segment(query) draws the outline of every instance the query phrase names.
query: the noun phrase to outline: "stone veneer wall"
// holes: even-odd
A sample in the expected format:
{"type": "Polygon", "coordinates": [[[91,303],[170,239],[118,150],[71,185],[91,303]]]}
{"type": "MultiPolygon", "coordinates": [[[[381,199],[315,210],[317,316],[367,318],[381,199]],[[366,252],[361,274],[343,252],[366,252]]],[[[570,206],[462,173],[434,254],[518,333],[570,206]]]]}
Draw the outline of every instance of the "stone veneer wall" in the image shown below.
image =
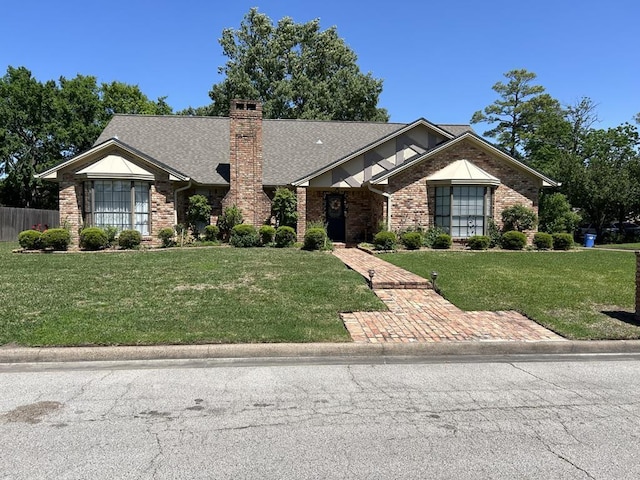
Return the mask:
{"type": "Polygon", "coordinates": [[[304,236],[306,232],[307,214],[307,189],[299,187],[296,188],[297,208],[297,214],[298,214],[296,231],[297,235],[297,242],[304,242],[304,236]]]}
{"type": "Polygon", "coordinates": [[[635,310],[636,318],[640,321],[640,250],[636,252],[636,306],[635,310]]]}
{"type": "Polygon", "coordinates": [[[493,208],[494,220],[501,227],[500,213],[505,207],[520,203],[532,208],[537,214],[539,188],[536,180],[526,173],[510,166],[467,141],[460,144],[390,178],[387,191],[392,193],[391,220],[390,230],[395,230],[410,227],[433,225],[433,207],[435,203],[435,187],[427,188],[425,178],[457,160],[467,159],[482,169],[500,179],[501,183],[495,190],[493,208]]]}
{"type": "Polygon", "coordinates": [[[242,211],[246,223],[258,226],[264,223],[270,216],[271,203],[263,188],[263,172],[262,107],[259,102],[243,100],[232,100],[230,110],[230,188],[222,203],[223,208],[235,205],[242,211]]]}

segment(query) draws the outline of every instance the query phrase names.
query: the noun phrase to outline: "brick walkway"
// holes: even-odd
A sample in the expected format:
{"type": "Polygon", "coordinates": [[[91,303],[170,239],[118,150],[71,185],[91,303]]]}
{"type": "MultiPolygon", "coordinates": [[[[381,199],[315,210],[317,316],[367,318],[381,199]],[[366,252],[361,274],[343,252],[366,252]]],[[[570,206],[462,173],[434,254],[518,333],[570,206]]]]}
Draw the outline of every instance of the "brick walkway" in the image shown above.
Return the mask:
{"type": "Polygon", "coordinates": [[[432,342],[455,341],[531,341],[550,340],[563,341],[561,337],[514,311],[503,311],[495,312],[483,311],[465,312],[446,300],[430,288],[429,282],[411,273],[385,262],[379,258],[356,249],[342,249],[333,251],[346,265],[360,273],[368,280],[368,271],[371,267],[376,271],[374,278],[374,292],[389,308],[389,312],[358,312],[341,314],[342,319],[354,341],[375,343],[384,342],[432,342]]]}

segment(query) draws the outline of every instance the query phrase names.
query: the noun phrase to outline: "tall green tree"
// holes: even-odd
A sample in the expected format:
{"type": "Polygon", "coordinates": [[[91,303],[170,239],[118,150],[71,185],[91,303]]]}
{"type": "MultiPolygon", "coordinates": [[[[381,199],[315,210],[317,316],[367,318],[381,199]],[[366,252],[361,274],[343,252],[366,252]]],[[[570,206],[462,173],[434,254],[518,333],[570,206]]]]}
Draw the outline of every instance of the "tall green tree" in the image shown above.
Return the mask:
{"type": "Polygon", "coordinates": [[[551,97],[544,93],[544,87],[531,84],[536,78],[536,74],[525,69],[515,69],[504,74],[507,82],[498,81],[492,88],[499,96],[492,104],[474,113],[471,119],[472,124],[483,122],[496,125],[492,128],[484,132],[484,135],[496,139],[498,145],[515,158],[522,158],[522,148],[527,134],[532,128],[532,122],[537,112],[542,108],[559,108],[558,102],[551,97]]]}
{"type": "Polygon", "coordinates": [[[564,185],[565,190],[572,204],[581,208],[589,220],[594,223],[599,234],[607,223],[613,220],[622,221],[640,214],[640,136],[636,127],[629,124],[624,124],[615,128],[590,130],[586,136],[577,159],[564,185]]]}
{"type": "Polygon", "coordinates": [[[357,56],[339,36],[335,26],[322,31],[318,19],[302,24],[295,23],[291,18],[285,17],[275,25],[267,15],[258,12],[257,8],[252,8],[245,16],[238,29],[229,28],[224,30],[219,41],[228,62],[218,70],[227,77],[213,86],[209,94],[213,102],[209,111],[212,115],[228,115],[230,102],[234,98],[256,99],[262,102],[264,115],[268,118],[303,118],[307,119],[388,121],[387,111],[377,106],[382,87],[382,80],[374,78],[371,73],[363,74],[357,64],[357,56]]]}
{"type": "Polygon", "coordinates": [[[22,207],[43,208],[55,208],[57,204],[57,189],[55,185],[34,178],[34,174],[39,173],[91,147],[110,118],[116,113],[170,114],[172,110],[163,96],[155,101],[147,98],[137,86],[117,82],[98,84],[95,77],[79,75],[72,79],[60,78],[58,82],[51,80],[41,83],[24,67],[15,68],[10,66],[4,76],[0,78],[0,204],[22,207]]]}
{"type": "Polygon", "coordinates": [[[59,142],[55,135],[57,128],[56,102],[57,88],[55,82],[50,81],[43,84],[35,79],[29,70],[23,67],[17,68],[9,67],[6,74],[0,80],[0,177],[3,177],[0,192],[0,201],[6,205],[30,207],[35,208],[52,206],[50,191],[43,191],[41,182],[34,180],[33,175],[53,165],[59,158],[59,142]]]}

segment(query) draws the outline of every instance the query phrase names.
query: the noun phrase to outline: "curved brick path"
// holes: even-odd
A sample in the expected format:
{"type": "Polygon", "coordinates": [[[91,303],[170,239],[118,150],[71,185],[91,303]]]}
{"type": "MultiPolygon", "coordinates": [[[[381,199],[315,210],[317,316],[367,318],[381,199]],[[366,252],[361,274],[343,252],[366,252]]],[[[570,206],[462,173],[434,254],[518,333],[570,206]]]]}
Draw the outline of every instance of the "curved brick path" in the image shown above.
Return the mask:
{"type": "Polygon", "coordinates": [[[343,313],[341,317],[353,340],[357,342],[431,342],[454,341],[530,341],[551,340],[564,341],[561,337],[514,311],[493,312],[485,311],[465,312],[446,300],[431,289],[430,282],[407,271],[357,249],[336,249],[333,254],[368,280],[368,269],[374,269],[374,292],[389,308],[389,312],[365,312],[343,313]]]}

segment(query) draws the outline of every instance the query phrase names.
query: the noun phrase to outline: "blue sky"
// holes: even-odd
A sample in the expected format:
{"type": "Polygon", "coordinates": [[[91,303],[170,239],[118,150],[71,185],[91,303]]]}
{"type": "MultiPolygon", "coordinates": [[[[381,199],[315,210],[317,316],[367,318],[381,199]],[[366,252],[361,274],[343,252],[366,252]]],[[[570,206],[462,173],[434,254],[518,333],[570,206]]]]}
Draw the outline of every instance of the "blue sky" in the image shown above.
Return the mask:
{"type": "MultiPolygon", "coordinates": [[[[238,27],[244,15],[253,5],[276,21],[286,15],[301,23],[320,17],[322,29],[335,25],[349,46],[357,53],[361,70],[385,81],[379,105],[388,109],[392,121],[409,122],[422,116],[436,123],[467,123],[474,112],[496,100],[491,87],[508,69],[525,68],[536,73],[547,92],[564,103],[573,103],[584,95],[596,101],[602,129],[631,120],[640,110],[640,41],[638,35],[640,4],[637,0],[583,1],[554,0],[550,1],[459,0],[455,2],[413,1],[279,1],[113,0],[101,2],[70,0],[49,1],[35,0],[28,2],[5,2],[0,19],[3,44],[0,50],[0,67],[4,73],[7,66],[26,66],[41,81],[84,74],[97,76],[100,82],[121,81],[137,85],[152,99],[163,95],[175,110],[209,104],[208,90],[221,79],[216,71],[226,60],[217,41],[224,27],[238,27]]],[[[475,128],[481,133],[486,129],[481,125],[475,128]]]]}

